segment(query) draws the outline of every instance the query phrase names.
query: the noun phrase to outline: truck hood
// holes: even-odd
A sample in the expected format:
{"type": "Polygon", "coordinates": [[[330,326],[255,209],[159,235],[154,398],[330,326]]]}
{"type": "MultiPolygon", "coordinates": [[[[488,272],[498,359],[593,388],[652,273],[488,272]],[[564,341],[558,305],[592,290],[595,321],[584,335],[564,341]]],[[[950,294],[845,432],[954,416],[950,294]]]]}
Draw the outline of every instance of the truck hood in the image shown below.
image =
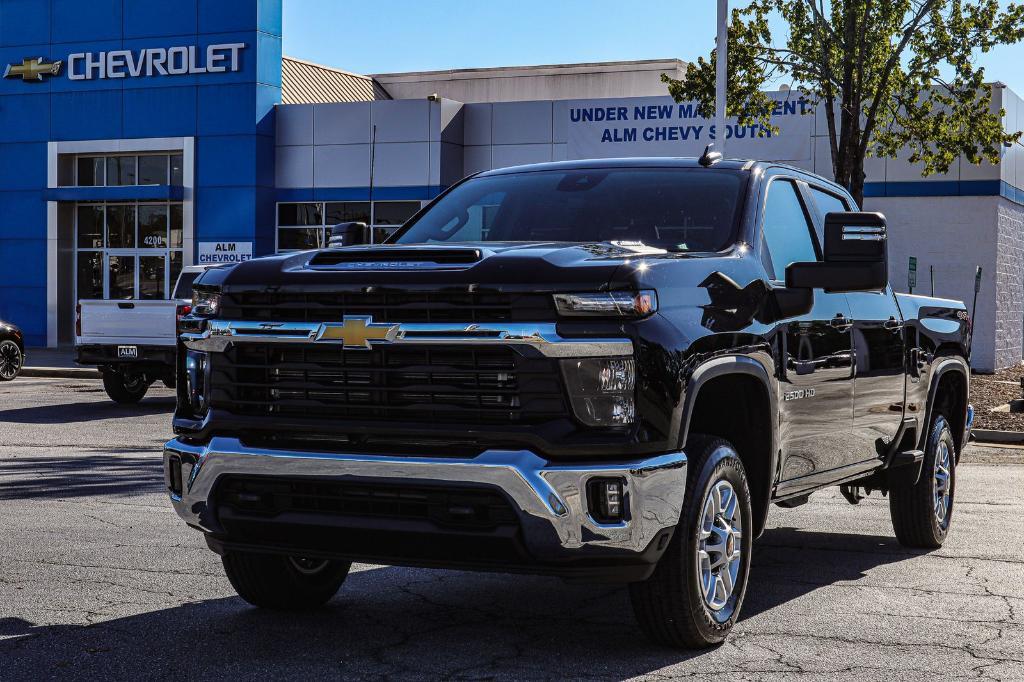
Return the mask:
{"type": "Polygon", "coordinates": [[[427,244],[361,246],[313,251],[254,259],[240,264],[227,271],[203,276],[200,284],[221,284],[225,291],[330,290],[362,289],[369,286],[410,290],[472,287],[476,290],[545,292],[567,291],[572,289],[599,290],[612,284],[617,270],[624,265],[665,252],[640,245],[612,243],[502,243],[489,242],[480,244],[463,243],[453,246],[427,244]]]}

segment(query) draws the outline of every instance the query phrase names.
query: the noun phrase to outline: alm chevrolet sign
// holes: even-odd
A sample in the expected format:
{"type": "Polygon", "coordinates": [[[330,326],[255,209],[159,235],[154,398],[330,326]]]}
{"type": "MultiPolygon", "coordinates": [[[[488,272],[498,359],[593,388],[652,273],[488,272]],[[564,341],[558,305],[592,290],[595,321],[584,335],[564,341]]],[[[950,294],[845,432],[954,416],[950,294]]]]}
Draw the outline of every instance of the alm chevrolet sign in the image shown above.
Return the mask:
{"type": "MultiPolygon", "coordinates": [[[[208,44],[205,49],[193,45],[164,48],[147,48],[139,50],[119,50],[73,53],[66,59],[68,79],[73,80],[114,79],[126,78],[236,72],[240,70],[240,52],[247,47],[245,43],[208,44]]],[[[41,57],[24,59],[20,64],[9,64],[4,71],[4,78],[20,78],[24,81],[43,81],[43,77],[59,75],[63,61],[47,62],[41,57]]]]}

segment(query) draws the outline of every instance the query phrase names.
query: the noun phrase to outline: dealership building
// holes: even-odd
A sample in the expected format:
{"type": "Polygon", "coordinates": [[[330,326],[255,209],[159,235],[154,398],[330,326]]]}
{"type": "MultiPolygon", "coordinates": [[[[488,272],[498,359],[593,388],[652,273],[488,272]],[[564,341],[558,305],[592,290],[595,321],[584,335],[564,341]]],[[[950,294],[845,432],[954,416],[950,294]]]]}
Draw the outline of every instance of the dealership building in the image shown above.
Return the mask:
{"type": "MultiPolygon", "coordinates": [[[[713,137],[711,122],[666,96],[661,73],[681,77],[685,65],[677,59],[367,75],[354,74],[282,55],[282,0],[0,0],[0,245],[0,318],[21,326],[31,347],[72,344],[77,300],[166,298],[182,265],[233,260],[322,245],[332,223],[364,220],[378,241],[453,182],[480,170],[541,161],[600,157],[697,155],[713,137]]],[[[956,162],[945,175],[922,178],[919,167],[904,160],[869,159],[865,209],[884,211],[890,221],[890,272],[895,289],[907,291],[909,257],[917,258],[915,293],[934,293],[971,302],[976,265],[983,268],[976,318],[975,367],[984,371],[1019,363],[1024,353],[1024,152],[1020,144],[1004,149],[999,165],[956,162]]],[[[830,176],[830,157],[822,111],[795,92],[775,91],[774,131],[730,124],[726,134],[728,156],[778,160],[830,176]]],[[[1005,109],[1005,128],[1024,129],[1024,106],[1017,95],[1001,85],[994,88],[993,109],[1005,109]]]]}

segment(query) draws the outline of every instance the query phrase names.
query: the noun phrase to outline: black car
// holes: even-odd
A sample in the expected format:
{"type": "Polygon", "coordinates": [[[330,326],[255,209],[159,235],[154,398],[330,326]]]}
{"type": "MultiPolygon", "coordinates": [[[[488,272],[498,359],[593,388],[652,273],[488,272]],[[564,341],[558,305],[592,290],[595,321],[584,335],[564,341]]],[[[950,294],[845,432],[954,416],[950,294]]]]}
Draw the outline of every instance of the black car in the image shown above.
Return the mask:
{"type": "Polygon", "coordinates": [[[0,381],[11,381],[19,375],[24,365],[25,351],[23,334],[17,326],[0,320],[0,381]]]}
{"type": "MultiPolygon", "coordinates": [[[[175,438],[165,448],[165,478],[176,512],[222,556],[226,573],[241,596],[259,607],[300,608],[324,603],[341,587],[352,561],[556,575],[567,579],[628,582],[638,623],[652,638],[676,646],[706,646],[722,641],[738,618],[748,582],[753,540],[764,531],[769,508],[801,506],[815,490],[838,485],[852,504],[871,491],[887,493],[896,538],[907,547],[936,548],[946,538],[953,512],[956,464],[970,430],[970,321],[962,302],[894,293],[887,281],[886,218],[858,210],[846,189],[803,170],[775,163],[719,160],[710,155],[697,159],[626,159],[564,162],[487,171],[455,185],[402,226],[386,243],[310,251],[247,261],[228,271],[208,271],[194,284],[194,307],[181,341],[175,438]]],[[[358,240],[362,225],[336,230],[358,240]]]]}

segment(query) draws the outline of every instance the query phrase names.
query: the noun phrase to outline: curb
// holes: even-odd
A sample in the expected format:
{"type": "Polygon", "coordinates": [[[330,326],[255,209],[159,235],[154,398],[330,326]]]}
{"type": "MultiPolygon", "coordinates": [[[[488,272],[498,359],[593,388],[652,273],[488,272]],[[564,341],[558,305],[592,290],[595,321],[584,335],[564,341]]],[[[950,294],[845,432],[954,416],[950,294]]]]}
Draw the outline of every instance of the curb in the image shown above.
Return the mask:
{"type": "Polygon", "coordinates": [[[27,377],[65,378],[72,379],[97,379],[101,378],[100,372],[95,369],[71,367],[66,368],[60,367],[24,367],[20,376],[27,377]]]}
{"type": "Polygon", "coordinates": [[[1007,431],[980,429],[974,428],[971,432],[972,437],[979,442],[1009,444],[1024,444],[1024,432],[1014,431],[1007,431]]]}

